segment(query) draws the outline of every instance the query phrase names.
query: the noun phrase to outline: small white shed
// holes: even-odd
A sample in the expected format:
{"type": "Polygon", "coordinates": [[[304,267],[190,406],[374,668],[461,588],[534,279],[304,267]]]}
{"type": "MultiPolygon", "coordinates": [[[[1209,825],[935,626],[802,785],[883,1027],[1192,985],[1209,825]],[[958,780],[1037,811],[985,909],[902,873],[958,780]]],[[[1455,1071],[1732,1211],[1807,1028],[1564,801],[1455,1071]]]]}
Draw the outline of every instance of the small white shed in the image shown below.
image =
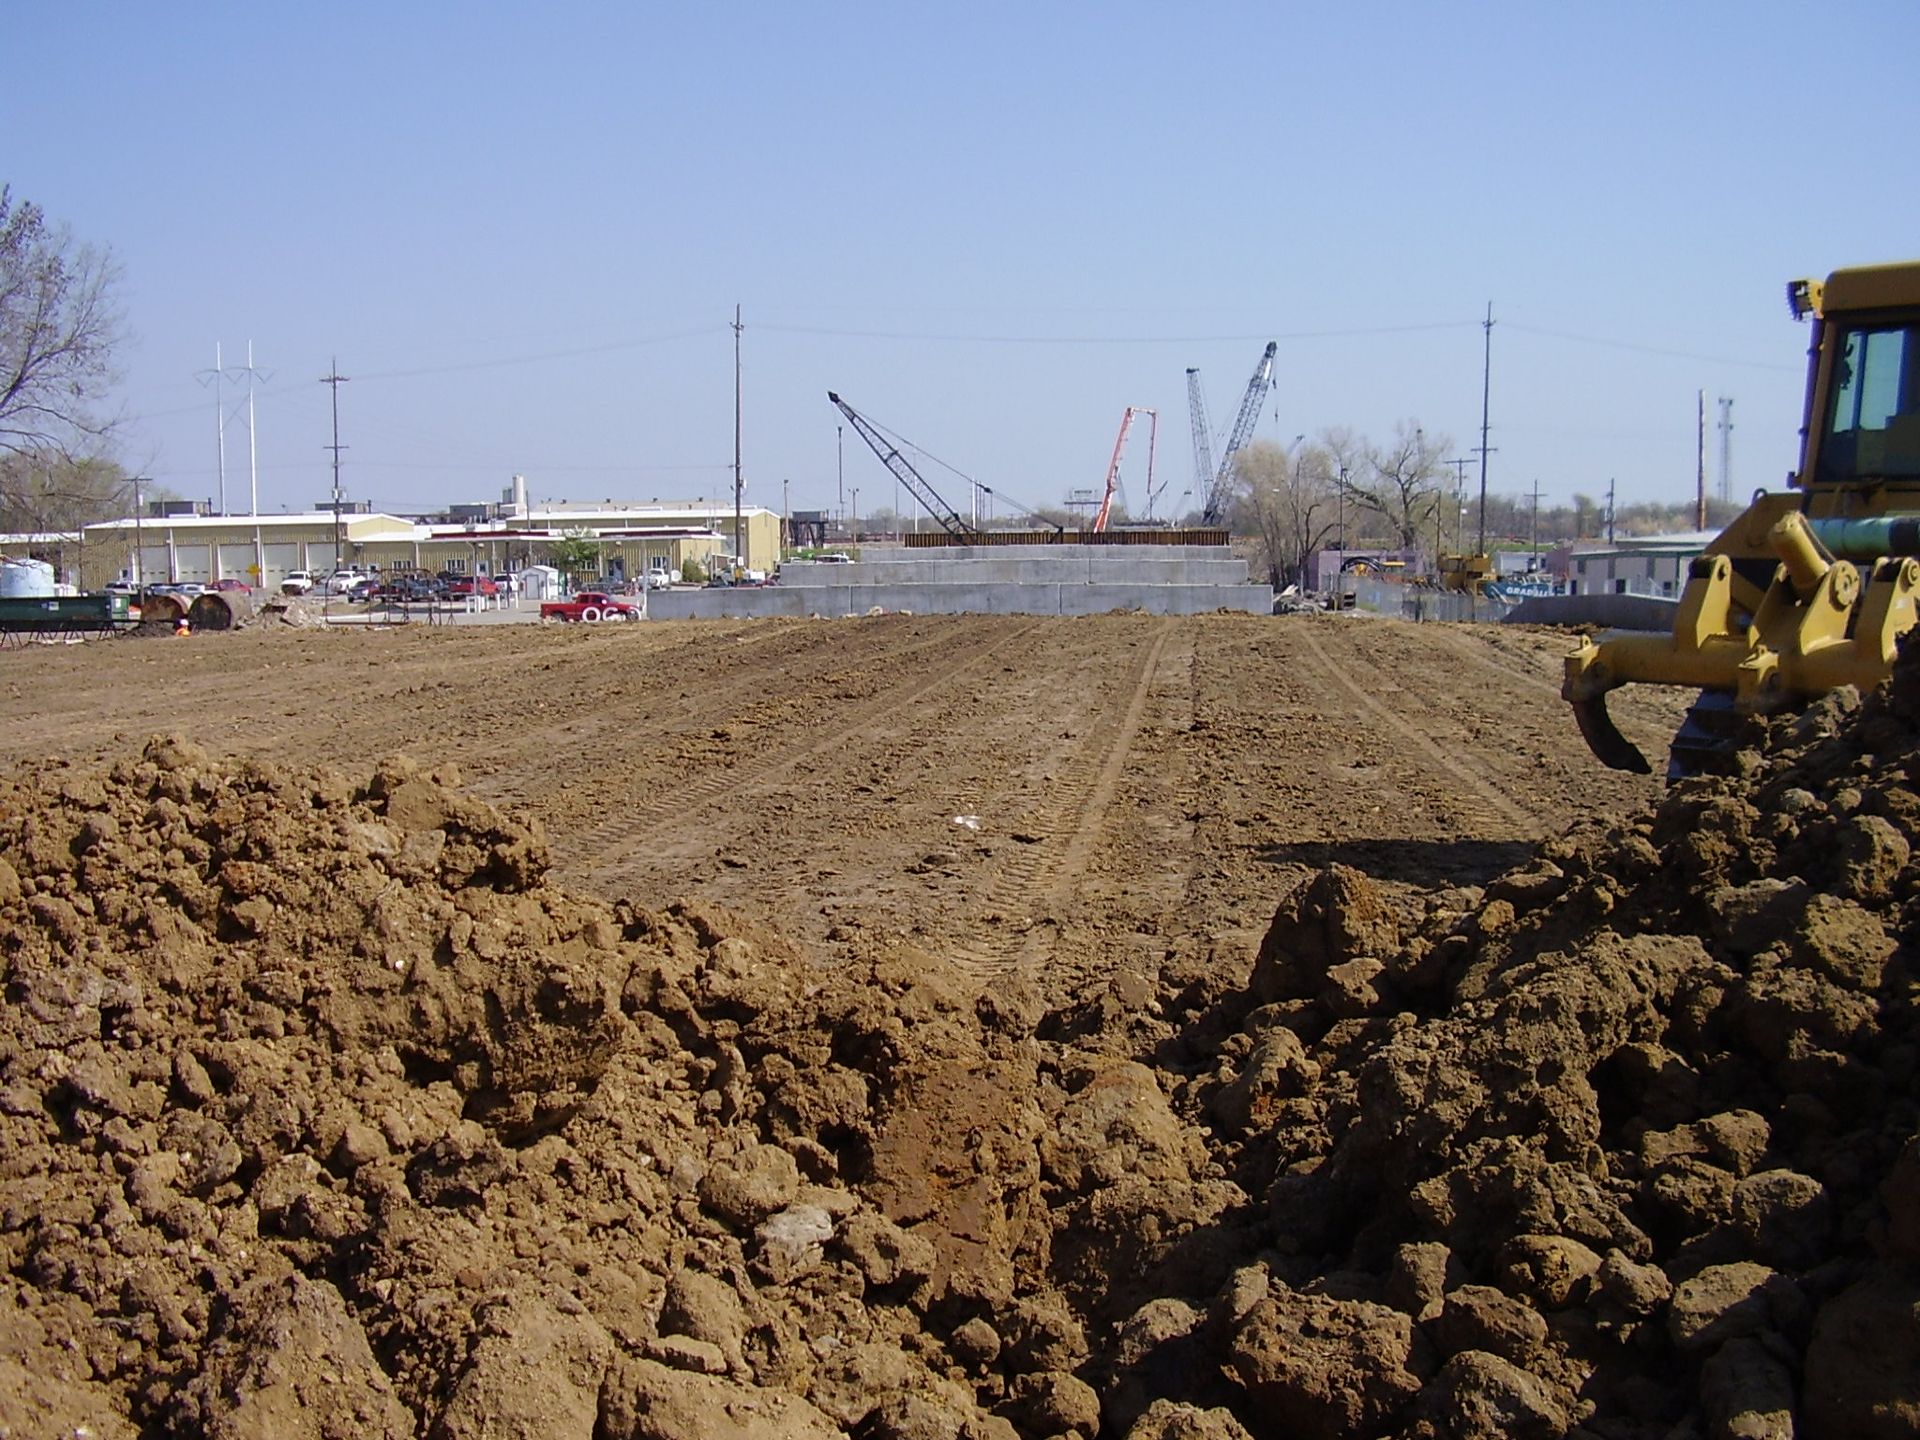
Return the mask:
{"type": "Polygon", "coordinates": [[[518,572],[522,597],[537,601],[561,598],[561,572],[554,567],[543,565],[530,565],[518,572]]]}

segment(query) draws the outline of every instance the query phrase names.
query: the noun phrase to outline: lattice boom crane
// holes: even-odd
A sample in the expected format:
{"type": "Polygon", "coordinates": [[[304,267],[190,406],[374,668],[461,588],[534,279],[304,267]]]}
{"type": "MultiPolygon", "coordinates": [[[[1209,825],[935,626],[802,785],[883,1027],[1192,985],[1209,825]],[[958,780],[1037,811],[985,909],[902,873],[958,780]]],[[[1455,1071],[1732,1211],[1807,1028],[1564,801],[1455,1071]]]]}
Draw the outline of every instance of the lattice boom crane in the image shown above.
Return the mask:
{"type": "Polygon", "coordinates": [[[833,392],[828,392],[828,398],[845,416],[882,462],[949,534],[961,539],[976,533],[974,529],[959,517],[901,453],[898,448],[886,440],[873,424],[833,392]]]}
{"type": "MultiPolygon", "coordinates": [[[[1202,525],[1215,526],[1223,521],[1230,490],[1233,459],[1251,437],[1257,421],[1260,407],[1273,383],[1273,371],[1278,342],[1269,342],[1249,383],[1227,445],[1222,454],[1202,511],[1202,525]]],[[[1189,370],[1190,381],[1195,372],[1189,370]]]]}

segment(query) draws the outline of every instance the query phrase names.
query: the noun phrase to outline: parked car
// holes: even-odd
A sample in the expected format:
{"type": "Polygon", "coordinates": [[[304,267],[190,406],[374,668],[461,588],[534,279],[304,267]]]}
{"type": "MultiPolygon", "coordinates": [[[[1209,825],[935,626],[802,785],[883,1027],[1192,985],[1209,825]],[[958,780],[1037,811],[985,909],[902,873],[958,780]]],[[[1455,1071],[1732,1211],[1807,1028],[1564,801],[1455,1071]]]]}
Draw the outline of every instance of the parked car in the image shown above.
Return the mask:
{"type": "Polygon", "coordinates": [[[373,579],[365,572],[351,567],[334,571],[327,579],[326,588],[330,594],[341,595],[348,595],[355,586],[373,579]]]}
{"type": "Polygon", "coordinates": [[[440,578],[445,581],[448,594],[454,597],[491,596],[498,594],[498,586],[491,577],[443,572],[440,578]]]}
{"type": "Polygon", "coordinates": [[[540,620],[593,623],[603,620],[637,620],[641,615],[638,607],[605,591],[581,591],[569,601],[544,602],[540,608],[540,620]]]}
{"type": "Polygon", "coordinates": [[[234,577],[224,577],[213,582],[209,588],[215,591],[241,593],[251,593],[252,588],[249,583],[234,577]]]}
{"type": "Polygon", "coordinates": [[[394,603],[423,603],[445,597],[446,589],[444,583],[423,573],[410,572],[399,574],[388,574],[374,586],[372,599],[394,603]]]}
{"type": "Polygon", "coordinates": [[[282,582],[281,589],[285,595],[303,595],[312,591],[316,583],[316,578],[313,572],[303,569],[297,569],[289,572],[282,582]]]}
{"type": "Polygon", "coordinates": [[[362,578],[346,591],[346,598],[353,603],[366,603],[372,600],[378,583],[371,578],[362,578]]]}

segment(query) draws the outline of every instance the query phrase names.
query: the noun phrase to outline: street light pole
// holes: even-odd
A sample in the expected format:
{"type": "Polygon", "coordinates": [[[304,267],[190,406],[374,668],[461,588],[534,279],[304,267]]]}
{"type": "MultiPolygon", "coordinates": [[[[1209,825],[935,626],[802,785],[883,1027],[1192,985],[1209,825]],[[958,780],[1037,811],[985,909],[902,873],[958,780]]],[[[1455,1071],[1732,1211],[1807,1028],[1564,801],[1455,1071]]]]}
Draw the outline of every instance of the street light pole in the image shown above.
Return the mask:
{"type": "Polygon", "coordinates": [[[144,582],[142,513],[143,508],[141,486],[146,477],[131,477],[134,495],[134,513],[136,537],[136,544],[133,559],[134,580],[136,587],[136,602],[144,614],[145,587],[144,582]]]}

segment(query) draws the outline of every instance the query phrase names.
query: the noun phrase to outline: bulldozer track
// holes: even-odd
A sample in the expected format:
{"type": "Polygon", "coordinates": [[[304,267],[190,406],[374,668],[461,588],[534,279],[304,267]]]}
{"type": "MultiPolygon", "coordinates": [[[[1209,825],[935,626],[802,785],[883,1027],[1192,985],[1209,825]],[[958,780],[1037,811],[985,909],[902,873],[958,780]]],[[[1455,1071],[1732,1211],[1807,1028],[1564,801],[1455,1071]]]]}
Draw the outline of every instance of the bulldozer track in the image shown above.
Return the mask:
{"type": "Polygon", "coordinates": [[[1033,912],[1065,897],[1102,835],[1106,818],[1150,699],[1161,660],[1175,629],[1170,621],[1159,624],[1116,691],[1126,697],[1121,705],[1104,705],[1091,728],[1072,749],[1040,807],[1021,821],[1019,847],[988,883],[975,906],[982,922],[996,928],[975,930],[975,938],[951,952],[957,967],[983,984],[1037,957],[1043,946],[1033,912]]]}
{"type": "Polygon", "coordinates": [[[1476,666],[1558,699],[1561,687],[1557,679],[1549,680],[1538,671],[1505,661],[1494,653],[1484,639],[1460,633],[1447,623],[1425,627],[1422,634],[1433,638],[1440,646],[1476,666]]]}
{"type": "Polygon", "coordinates": [[[1479,771],[1456,760],[1447,749],[1402,716],[1331,660],[1310,625],[1293,629],[1309,652],[1317,668],[1380,726],[1405,741],[1407,746],[1459,783],[1452,792],[1458,805],[1524,838],[1536,838],[1541,833],[1538,823],[1502,790],[1490,783],[1479,771]]]}
{"type": "MultiPolygon", "coordinates": [[[[734,766],[703,771],[668,793],[656,793],[587,829],[579,853],[594,856],[634,830],[643,830],[672,815],[694,813],[723,799],[735,804],[767,797],[792,782],[798,767],[825,754],[863,746],[880,730],[899,731],[903,715],[910,717],[931,698],[961,684],[1032,630],[1036,621],[991,638],[956,656],[950,640],[930,642],[896,653],[893,671],[905,678],[835,715],[833,723],[813,729],[808,740],[734,766]],[[936,674],[924,674],[909,662],[933,653],[946,657],[936,674]]],[[[650,838],[642,851],[587,867],[584,874],[597,888],[607,889],[662,868],[695,861],[712,848],[712,839],[696,825],[650,838]]],[[[939,728],[933,719],[909,719],[905,748],[912,748],[916,738],[939,728]]]]}

